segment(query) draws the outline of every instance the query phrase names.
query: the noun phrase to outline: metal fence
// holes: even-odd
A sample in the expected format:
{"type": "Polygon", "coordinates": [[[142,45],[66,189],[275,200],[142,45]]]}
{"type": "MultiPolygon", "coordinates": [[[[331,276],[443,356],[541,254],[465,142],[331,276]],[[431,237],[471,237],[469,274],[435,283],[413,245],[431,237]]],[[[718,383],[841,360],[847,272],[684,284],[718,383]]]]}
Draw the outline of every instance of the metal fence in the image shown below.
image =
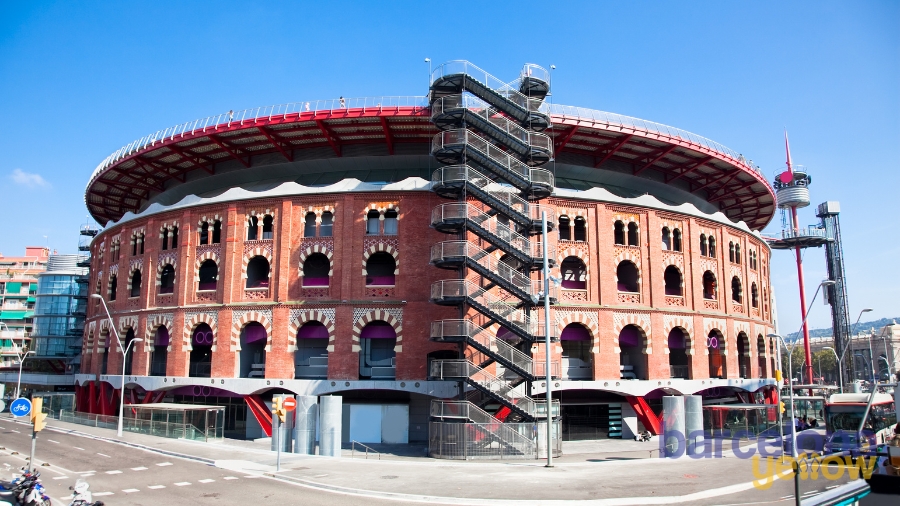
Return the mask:
{"type": "MultiPolygon", "coordinates": [[[[429,431],[429,455],[434,458],[461,460],[486,459],[537,459],[546,456],[546,423],[456,423],[431,421],[429,431]]],[[[561,423],[555,420],[552,424],[553,435],[552,448],[554,457],[562,455],[561,423]]]]}
{"type": "MultiPolygon", "coordinates": [[[[150,435],[160,437],[201,441],[207,441],[207,437],[203,432],[192,425],[139,419],[123,417],[123,431],[150,435]]],[[[56,419],[65,422],[110,429],[117,429],[119,417],[62,410],[56,419]]]]}

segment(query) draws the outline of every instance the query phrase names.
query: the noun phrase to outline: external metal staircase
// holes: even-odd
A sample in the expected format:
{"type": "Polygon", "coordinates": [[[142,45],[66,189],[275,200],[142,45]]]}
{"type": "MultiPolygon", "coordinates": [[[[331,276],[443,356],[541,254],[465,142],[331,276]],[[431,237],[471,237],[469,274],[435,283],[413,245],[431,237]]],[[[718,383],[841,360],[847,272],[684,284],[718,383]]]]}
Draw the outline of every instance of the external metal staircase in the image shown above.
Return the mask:
{"type": "MultiPolygon", "coordinates": [[[[437,206],[432,213],[431,225],[441,232],[456,235],[456,240],[439,242],[432,247],[431,264],[459,272],[458,278],[435,282],[431,288],[431,300],[436,304],[459,307],[461,319],[433,321],[431,340],[466,344],[468,352],[457,359],[432,361],[429,375],[436,379],[460,381],[469,386],[464,400],[437,400],[432,403],[431,450],[434,456],[449,458],[536,456],[535,422],[548,419],[546,403],[528,397],[530,383],[546,376],[543,362],[535,362],[529,354],[531,344],[545,339],[543,307],[546,298],[555,305],[557,289],[546,290],[544,280],[531,278],[536,271],[555,265],[556,250],[549,247],[545,258],[543,243],[529,237],[541,232],[543,213],[552,227],[556,213],[535,203],[554,192],[554,174],[539,167],[553,158],[553,139],[541,132],[550,126],[550,118],[539,110],[549,90],[549,76],[543,68],[526,64],[519,78],[507,84],[467,62],[449,62],[433,72],[430,96],[432,122],[442,131],[432,139],[432,156],[445,165],[432,172],[432,190],[443,197],[457,201],[437,206]],[[448,456],[447,447],[465,441],[461,450],[458,446],[448,456]],[[495,409],[498,417],[481,408],[495,409]],[[493,329],[502,328],[499,338],[493,329]]],[[[554,363],[552,373],[558,378],[559,363],[554,363]]],[[[559,417],[556,403],[551,419],[559,417]]]]}

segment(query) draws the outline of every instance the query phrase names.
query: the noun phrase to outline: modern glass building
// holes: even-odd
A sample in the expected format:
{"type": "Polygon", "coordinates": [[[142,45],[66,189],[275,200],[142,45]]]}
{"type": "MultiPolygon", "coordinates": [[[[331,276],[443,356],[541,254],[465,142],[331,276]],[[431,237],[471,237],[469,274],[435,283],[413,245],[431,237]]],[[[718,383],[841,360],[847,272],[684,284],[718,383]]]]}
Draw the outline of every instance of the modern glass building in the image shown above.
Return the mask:
{"type": "Polygon", "coordinates": [[[56,255],[49,258],[47,271],[38,276],[31,349],[35,351],[35,359],[54,362],[51,367],[56,370],[62,369],[67,373],[77,372],[83,331],[87,298],[87,286],[86,282],[88,269],[76,265],[87,257],[79,255],[56,255]]]}

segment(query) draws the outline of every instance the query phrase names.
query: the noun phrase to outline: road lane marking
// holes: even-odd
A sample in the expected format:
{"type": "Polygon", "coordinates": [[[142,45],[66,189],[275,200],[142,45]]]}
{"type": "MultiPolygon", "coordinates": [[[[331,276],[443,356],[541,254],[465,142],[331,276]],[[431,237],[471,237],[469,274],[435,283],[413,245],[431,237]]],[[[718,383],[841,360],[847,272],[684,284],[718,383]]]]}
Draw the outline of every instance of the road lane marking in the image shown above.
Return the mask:
{"type": "Polygon", "coordinates": [[[167,488],[163,485],[152,485],[147,487],[150,489],[154,489],[152,490],[167,488]]]}
{"type": "Polygon", "coordinates": [[[149,469],[146,467],[137,467],[135,468],[131,468],[131,470],[136,471],[141,471],[149,469]]]}
{"type": "Polygon", "coordinates": [[[113,475],[118,474],[122,474],[122,471],[120,470],[110,470],[112,471],[108,471],[104,474],[113,475]]]}
{"type": "Polygon", "coordinates": [[[84,448],[76,447],[72,447],[78,450],[85,451],[84,448]]]}
{"type": "Polygon", "coordinates": [[[20,431],[12,429],[11,428],[11,432],[18,433],[20,433],[20,431]]]}
{"type": "Polygon", "coordinates": [[[99,453],[96,454],[107,458],[111,458],[111,456],[101,453],[97,452],[99,453]]]}
{"type": "Polygon", "coordinates": [[[326,477],[329,475],[327,474],[321,474],[319,475],[313,476],[313,478],[321,478],[326,477]]]}
{"type": "Polygon", "coordinates": [[[236,480],[240,478],[232,476],[231,476],[227,476],[222,479],[227,480],[236,480]]]}
{"type": "Polygon", "coordinates": [[[263,475],[255,474],[248,474],[244,476],[246,477],[244,478],[261,478],[262,476],[263,475]]]}
{"type": "Polygon", "coordinates": [[[189,482],[176,482],[178,483],[174,483],[174,485],[179,486],[187,486],[192,484],[189,482]]]}
{"type": "Polygon", "coordinates": [[[68,479],[68,477],[66,476],[56,476],[58,477],[54,477],[51,479],[57,480],[64,479],[68,479]]]}
{"type": "Polygon", "coordinates": [[[202,479],[197,481],[200,483],[210,483],[216,481],[213,479],[202,479]]]}
{"type": "Polygon", "coordinates": [[[103,496],[107,496],[114,495],[114,493],[112,492],[96,492],[92,494],[94,497],[103,496]]]}
{"type": "Polygon", "coordinates": [[[135,489],[131,488],[133,489],[126,489],[122,490],[122,492],[127,493],[133,493],[141,491],[139,489],[135,489]]]}
{"type": "Polygon", "coordinates": [[[168,462],[162,462],[164,463],[159,463],[155,464],[158,466],[169,466],[173,465],[172,463],[168,462]]]}
{"type": "Polygon", "coordinates": [[[55,444],[61,444],[57,441],[48,439],[47,441],[48,441],[55,444]]]}

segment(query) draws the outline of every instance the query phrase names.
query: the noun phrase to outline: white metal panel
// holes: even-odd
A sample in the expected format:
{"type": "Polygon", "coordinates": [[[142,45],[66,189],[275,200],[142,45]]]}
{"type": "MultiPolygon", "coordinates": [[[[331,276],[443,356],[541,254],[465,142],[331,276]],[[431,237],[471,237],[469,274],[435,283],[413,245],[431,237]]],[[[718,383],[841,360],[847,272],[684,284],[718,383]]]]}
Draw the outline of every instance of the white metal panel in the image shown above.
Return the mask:
{"type": "Polygon", "coordinates": [[[382,405],[382,411],[381,434],[381,442],[386,443],[397,443],[404,444],[408,443],[409,433],[409,405],[382,405]]]}
{"type": "Polygon", "coordinates": [[[350,439],[363,443],[382,443],[382,405],[372,405],[356,404],[350,406],[350,439]]]}

